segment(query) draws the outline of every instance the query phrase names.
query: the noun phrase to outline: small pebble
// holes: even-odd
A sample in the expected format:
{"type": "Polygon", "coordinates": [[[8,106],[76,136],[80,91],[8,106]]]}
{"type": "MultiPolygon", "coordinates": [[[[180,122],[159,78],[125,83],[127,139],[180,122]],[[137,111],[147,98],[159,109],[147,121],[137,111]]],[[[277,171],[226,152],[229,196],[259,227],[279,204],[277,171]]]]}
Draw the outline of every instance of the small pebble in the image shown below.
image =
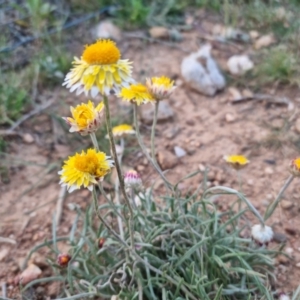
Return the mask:
{"type": "Polygon", "coordinates": [[[226,122],[231,123],[235,121],[236,119],[235,115],[231,114],[232,113],[227,113],[225,116],[225,118],[226,122]]]}
{"type": "Polygon", "coordinates": [[[186,156],[187,152],[185,150],[178,146],[175,146],[174,149],[175,155],[179,158],[186,156]]]}
{"type": "Polygon", "coordinates": [[[28,144],[32,144],[34,142],[34,138],[31,134],[27,133],[25,133],[22,138],[24,142],[24,143],[28,144]]]}
{"type": "Polygon", "coordinates": [[[271,175],[274,173],[274,172],[272,168],[270,167],[266,167],[264,171],[266,173],[264,174],[271,175]]]}
{"type": "Polygon", "coordinates": [[[280,204],[282,208],[287,210],[291,209],[294,205],[293,202],[287,200],[283,200],[283,198],[280,202],[280,204]]]}

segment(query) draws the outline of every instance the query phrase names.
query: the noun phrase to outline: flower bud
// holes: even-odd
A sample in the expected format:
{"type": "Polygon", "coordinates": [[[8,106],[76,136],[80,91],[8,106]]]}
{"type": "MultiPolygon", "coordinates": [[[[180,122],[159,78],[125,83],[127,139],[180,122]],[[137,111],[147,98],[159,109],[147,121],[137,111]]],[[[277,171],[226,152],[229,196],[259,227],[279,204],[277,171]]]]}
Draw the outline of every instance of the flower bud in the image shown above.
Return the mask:
{"type": "Polygon", "coordinates": [[[142,185],[142,181],[140,176],[135,170],[131,170],[127,172],[126,172],[124,177],[124,181],[125,185],[127,188],[140,189],[142,185]]]}
{"type": "Polygon", "coordinates": [[[70,261],[71,260],[71,256],[68,254],[59,254],[57,258],[57,263],[62,267],[66,267],[70,261]]]}
{"type": "Polygon", "coordinates": [[[297,158],[295,159],[290,162],[290,172],[295,176],[300,176],[300,158],[297,158]]]}
{"type": "Polygon", "coordinates": [[[105,238],[102,237],[98,239],[98,248],[101,249],[103,248],[105,242],[105,238]]]}

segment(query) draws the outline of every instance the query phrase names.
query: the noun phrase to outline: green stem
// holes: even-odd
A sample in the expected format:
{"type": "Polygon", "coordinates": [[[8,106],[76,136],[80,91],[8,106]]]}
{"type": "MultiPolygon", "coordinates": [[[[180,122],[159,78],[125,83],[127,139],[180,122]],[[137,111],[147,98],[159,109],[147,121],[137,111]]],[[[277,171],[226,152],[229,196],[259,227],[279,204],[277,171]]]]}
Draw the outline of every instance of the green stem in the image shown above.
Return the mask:
{"type": "Polygon", "coordinates": [[[101,183],[99,181],[98,186],[99,188],[101,193],[104,197],[105,199],[113,210],[115,214],[116,214],[119,219],[120,217],[122,221],[124,219],[120,212],[119,211],[114,204],[112,200],[110,200],[108,196],[106,194],[101,183]]]}
{"type": "Polygon", "coordinates": [[[98,142],[96,137],[95,132],[94,132],[90,134],[91,139],[94,147],[97,151],[99,151],[99,147],[98,142]]]}
{"type": "MultiPolygon", "coordinates": [[[[237,174],[239,183],[239,192],[242,193],[242,180],[240,170],[237,170],[237,174]]],[[[239,213],[242,209],[242,201],[238,196],[238,211],[239,213]]],[[[238,220],[238,228],[240,227],[241,217],[239,217],[238,220]]]]}
{"type": "Polygon", "coordinates": [[[153,160],[151,156],[149,154],[140,134],[139,127],[137,119],[137,106],[138,105],[134,104],[134,121],[136,132],[136,136],[139,144],[143,152],[146,157],[152,164],[163,180],[169,189],[173,192],[173,188],[164,175],[162,171],[159,167],[153,160]]]}
{"type": "Polygon", "coordinates": [[[155,132],[157,121],[158,111],[159,105],[159,101],[156,101],[155,103],[155,107],[153,120],[151,132],[151,152],[154,165],[155,163],[158,166],[156,159],[155,146],[155,132]]]}
{"type": "Polygon", "coordinates": [[[270,204],[270,205],[267,209],[266,214],[265,212],[264,219],[265,221],[271,216],[278,205],[285,191],[291,183],[295,177],[294,175],[290,175],[283,186],[282,187],[277,196],[274,202],[270,204]]]}
{"type": "Polygon", "coordinates": [[[125,200],[127,206],[129,210],[129,221],[128,219],[129,226],[129,230],[131,242],[131,247],[134,247],[133,225],[133,219],[134,215],[133,210],[125,190],[124,180],[121,169],[120,165],[116,151],[115,143],[112,131],[111,121],[110,114],[109,104],[107,96],[104,95],[103,98],[105,108],[106,118],[106,124],[109,137],[112,154],[115,164],[119,180],[121,191],[125,200]]]}
{"type": "Polygon", "coordinates": [[[104,225],[110,233],[111,234],[120,242],[125,246],[128,247],[127,243],[119,236],[105,220],[101,215],[99,212],[98,207],[98,202],[96,193],[95,188],[94,188],[92,192],[94,208],[97,215],[99,219],[104,225]]]}

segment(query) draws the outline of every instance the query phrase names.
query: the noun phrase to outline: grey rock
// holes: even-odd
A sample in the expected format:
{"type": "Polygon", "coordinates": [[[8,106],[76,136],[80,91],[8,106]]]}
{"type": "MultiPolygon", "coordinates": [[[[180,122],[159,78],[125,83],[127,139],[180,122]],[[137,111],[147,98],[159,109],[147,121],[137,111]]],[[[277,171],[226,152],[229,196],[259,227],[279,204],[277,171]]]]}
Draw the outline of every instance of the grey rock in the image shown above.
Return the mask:
{"type": "MultiPolygon", "coordinates": [[[[161,101],[159,105],[158,112],[158,117],[157,122],[162,122],[167,121],[173,118],[174,114],[173,110],[167,101],[161,101]]],[[[155,106],[149,103],[145,104],[140,107],[140,112],[142,121],[147,124],[152,124],[154,115],[154,112],[155,106]]]]}
{"type": "Polygon", "coordinates": [[[175,146],[174,149],[175,155],[179,158],[186,156],[187,152],[182,148],[178,146],[175,146]]]}

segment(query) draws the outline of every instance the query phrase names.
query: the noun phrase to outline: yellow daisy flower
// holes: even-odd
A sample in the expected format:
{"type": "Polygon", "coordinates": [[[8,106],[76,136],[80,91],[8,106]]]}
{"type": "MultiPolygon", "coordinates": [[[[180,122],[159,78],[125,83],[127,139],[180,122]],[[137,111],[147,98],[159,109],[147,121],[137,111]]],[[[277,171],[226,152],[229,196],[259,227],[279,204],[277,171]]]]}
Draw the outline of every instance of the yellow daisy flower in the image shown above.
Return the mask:
{"type": "Polygon", "coordinates": [[[120,51],[112,40],[100,39],[96,43],[86,46],[80,59],[75,57],[73,63],[74,66],[66,76],[63,85],[70,89],[71,92],[76,91],[77,96],[83,92],[88,95],[90,91],[92,97],[96,97],[99,92],[102,94],[108,95],[111,89],[115,90],[117,92],[124,86],[126,86],[134,80],[131,77],[132,70],[131,63],[127,60],[122,60],[120,51]]]}
{"type": "Polygon", "coordinates": [[[290,172],[295,176],[300,176],[300,158],[295,158],[297,159],[292,160],[290,164],[290,172]]]}
{"type": "Polygon", "coordinates": [[[122,124],[117,126],[116,126],[112,128],[112,130],[114,137],[123,137],[124,135],[135,134],[135,131],[131,125],[126,124],[122,124]]]}
{"type": "Polygon", "coordinates": [[[161,77],[154,77],[146,79],[146,85],[149,91],[157,101],[169,98],[175,88],[174,83],[170,78],[163,76],[161,77]]]}
{"type": "Polygon", "coordinates": [[[229,155],[224,157],[225,161],[229,164],[234,168],[236,169],[240,169],[244,167],[250,162],[245,156],[241,155],[229,155]]]}
{"type": "Polygon", "coordinates": [[[122,88],[121,93],[120,91],[119,97],[123,98],[124,101],[133,102],[137,103],[137,105],[139,105],[143,103],[152,102],[155,100],[148,90],[146,86],[140,83],[136,83],[138,84],[133,84],[128,87],[126,87],[122,88]]]}
{"type": "Polygon", "coordinates": [[[86,135],[96,131],[100,127],[103,114],[104,110],[104,105],[101,101],[95,108],[93,102],[89,100],[87,104],[83,103],[75,107],[70,107],[71,113],[73,118],[67,117],[62,118],[71,126],[69,132],[78,132],[82,135],[86,135]]]}
{"type": "Polygon", "coordinates": [[[87,188],[92,191],[93,189],[93,185],[103,180],[104,176],[109,173],[113,165],[113,161],[103,152],[96,151],[95,149],[89,149],[85,152],[83,150],[80,154],[78,153],[70,157],[65,161],[61,171],[58,172],[61,176],[60,184],[63,186],[67,186],[68,191],[71,192],[77,189],[79,189],[82,187],[87,188]]]}

